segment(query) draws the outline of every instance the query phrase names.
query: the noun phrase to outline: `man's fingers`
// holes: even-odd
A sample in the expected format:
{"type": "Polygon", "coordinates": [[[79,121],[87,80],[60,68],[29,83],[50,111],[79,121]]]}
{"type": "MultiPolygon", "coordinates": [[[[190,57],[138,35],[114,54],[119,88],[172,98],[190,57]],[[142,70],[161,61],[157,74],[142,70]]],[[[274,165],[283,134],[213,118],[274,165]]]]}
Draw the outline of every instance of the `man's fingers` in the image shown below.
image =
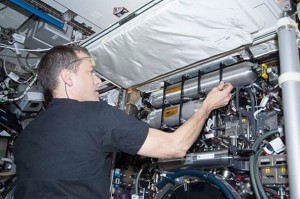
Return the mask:
{"type": "Polygon", "coordinates": [[[223,89],[228,91],[229,92],[233,89],[233,85],[230,83],[225,83],[225,84],[223,89]]]}
{"type": "Polygon", "coordinates": [[[221,81],[219,85],[218,84],[217,89],[221,91],[222,90],[223,90],[225,85],[224,81],[221,81]]]}

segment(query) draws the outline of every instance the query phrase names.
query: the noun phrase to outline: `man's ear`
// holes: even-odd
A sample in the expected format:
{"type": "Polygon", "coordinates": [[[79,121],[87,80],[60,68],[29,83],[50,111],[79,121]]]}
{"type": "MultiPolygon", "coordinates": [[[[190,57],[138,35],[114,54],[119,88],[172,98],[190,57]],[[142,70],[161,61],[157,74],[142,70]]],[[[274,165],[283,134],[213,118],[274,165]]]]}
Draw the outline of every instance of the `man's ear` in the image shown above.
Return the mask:
{"type": "Polygon", "coordinates": [[[71,71],[67,69],[63,69],[60,73],[60,77],[64,83],[70,86],[74,85],[73,84],[72,77],[72,73],[71,71]]]}

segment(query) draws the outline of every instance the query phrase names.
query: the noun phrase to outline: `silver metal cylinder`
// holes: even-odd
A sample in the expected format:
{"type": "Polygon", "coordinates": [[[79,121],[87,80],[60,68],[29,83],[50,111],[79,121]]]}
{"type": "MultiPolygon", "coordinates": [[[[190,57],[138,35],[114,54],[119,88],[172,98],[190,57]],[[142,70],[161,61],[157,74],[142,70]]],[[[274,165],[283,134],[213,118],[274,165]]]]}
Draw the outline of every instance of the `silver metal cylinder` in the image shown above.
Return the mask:
{"type": "MultiPolygon", "coordinates": [[[[281,86],[282,88],[283,107],[285,126],[284,124],[288,159],[288,168],[290,192],[290,198],[300,198],[300,169],[299,171],[300,165],[300,124],[299,120],[300,116],[300,82],[290,79],[291,80],[284,81],[281,86]]],[[[296,39],[296,27],[289,25],[283,25],[278,28],[279,51],[280,61],[280,67],[281,75],[288,73],[300,73],[299,61],[299,57],[296,39]]],[[[287,17],[285,19],[291,19],[287,17]]]]}
{"type": "Polygon", "coordinates": [[[172,171],[180,169],[196,168],[210,168],[227,167],[232,165],[232,163],[233,157],[228,153],[228,149],[223,149],[223,150],[194,153],[187,154],[185,158],[169,159],[159,159],[157,163],[159,168],[168,171],[172,171]]]}
{"type": "MultiPolygon", "coordinates": [[[[179,121],[180,109],[180,105],[176,105],[164,109],[164,113],[162,115],[162,109],[155,110],[149,113],[147,117],[147,122],[151,128],[160,128],[161,126],[161,118],[163,115],[163,121],[165,125],[170,127],[178,125],[180,120],[179,121]]],[[[186,120],[191,117],[193,113],[197,111],[202,104],[202,101],[196,100],[195,101],[191,101],[183,104],[182,110],[181,117],[182,120],[186,120]]]]}
{"type": "MultiPolygon", "coordinates": [[[[255,65],[250,62],[242,62],[244,63],[237,64],[223,69],[222,77],[223,81],[232,83],[234,86],[239,85],[239,86],[248,85],[253,82],[254,82],[257,76],[251,68],[255,65]]],[[[220,80],[220,71],[215,71],[201,76],[200,80],[200,88],[201,92],[208,92],[214,87],[218,85],[220,80]]],[[[165,94],[166,92],[165,102],[173,104],[180,102],[181,92],[181,83],[177,83],[166,88],[165,94]]],[[[195,98],[200,97],[198,93],[198,77],[185,81],[183,90],[184,92],[184,96],[191,98],[195,98]]],[[[157,108],[161,107],[163,104],[163,90],[161,90],[151,93],[149,100],[151,105],[157,108]]]]}

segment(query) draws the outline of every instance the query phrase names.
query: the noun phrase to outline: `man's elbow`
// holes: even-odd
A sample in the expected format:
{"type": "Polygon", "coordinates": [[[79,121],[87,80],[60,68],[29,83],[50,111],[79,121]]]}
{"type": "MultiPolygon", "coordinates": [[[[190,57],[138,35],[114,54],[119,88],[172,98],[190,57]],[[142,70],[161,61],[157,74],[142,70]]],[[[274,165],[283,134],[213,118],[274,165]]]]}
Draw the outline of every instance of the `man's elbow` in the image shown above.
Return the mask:
{"type": "Polygon", "coordinates": [[[181,158],[185,157],[186,154],[188,149],[183,148],[176,146],[175,146],[173,151],[168,155],[169,157],[167,158],[181,158]]]}
{"type": "Polygon", "coordinates": [[[186,151],[178,151],[180,152],[176,153],[174,158],[181,158],[185,157],[186,153],[186,151]]]}
{"type": "Polygon", "coordinates": [[[185,157],[186,154],[190,147],[183,142],[182,141],[178,141],[178,139],[172,140],[171,138],[169,141],[168,151],[170,152],[168,154],[169,158],[181,158],[185,157]]]}

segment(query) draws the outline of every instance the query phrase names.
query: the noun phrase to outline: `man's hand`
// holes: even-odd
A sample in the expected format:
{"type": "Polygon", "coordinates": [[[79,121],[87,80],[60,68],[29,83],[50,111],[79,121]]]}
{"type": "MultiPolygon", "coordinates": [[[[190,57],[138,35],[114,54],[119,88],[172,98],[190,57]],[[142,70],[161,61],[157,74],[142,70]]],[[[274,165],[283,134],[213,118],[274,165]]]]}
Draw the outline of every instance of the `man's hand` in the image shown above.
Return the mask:
{"type": "Polygon", "coordinates": [[[208,112],[211,112],[213,110],[224,106],[227,105],[231,98],[231,94],[230,93],[233,88],[232,84],[228,83],[224,83],[222,80],[219,85],[211,90],[208,94],[206,98],[203,103],[204,108],[206,108],[208,112]]]}

